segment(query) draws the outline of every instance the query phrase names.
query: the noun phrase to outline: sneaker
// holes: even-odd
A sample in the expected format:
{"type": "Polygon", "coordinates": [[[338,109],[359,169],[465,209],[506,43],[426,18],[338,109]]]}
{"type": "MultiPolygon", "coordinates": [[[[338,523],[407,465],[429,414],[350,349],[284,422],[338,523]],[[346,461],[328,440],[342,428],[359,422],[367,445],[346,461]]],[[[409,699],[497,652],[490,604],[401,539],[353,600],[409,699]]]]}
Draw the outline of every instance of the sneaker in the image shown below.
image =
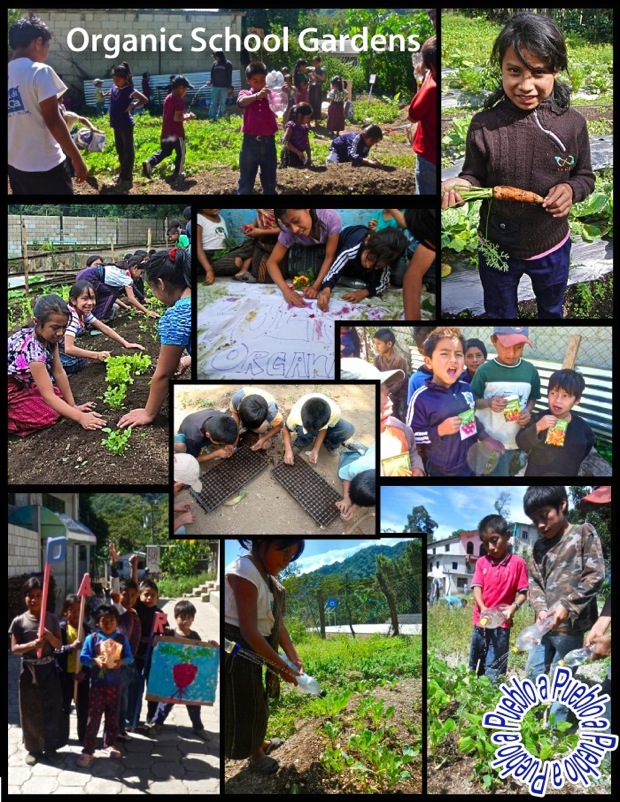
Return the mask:
{"type": "Polygon", "coordinates": [[[195,736],[205,741],[206,741],[210,740],[211,734],[203,728],[204,729],[197,729],[193,730],[195,736]]]}
{"type": "Polygon", "coordinates": [[[77,760],[76,765],[80,767],[86,767],[90,766],[94,759],[94,755],[90,754],[83,753],[77,760]]]}
{"type": "Polygon", "coordinates": [[[152,172],[152,166],[149,160],[145,160],[142,165],[142,171],[144,176],[148,178],[151,178],[152,172]]]}
{"type": "Polygon", "coordinates": [[[161,733],[163,729],[163,725],[154,723],[149,723],[145,725],[145,734],[149,737],[157,737],[161,733]]]}
{"type": "Polygon", "coordinates": [[[25,763],[30,766],[35,765],[39,760],[42,754],[36,753],[28,753],[25,759],[25,763]]]}
{"type": "Polygon", "coordinates": [[[345,449],[359,452],[361,455],[365,454],[369,447],[356,441],[351,439],[342,444],[345,449]]]}
{"type": "Polygon", "coordinates": [[[103,751],[105,752],[108,757],[113,758],[119,758],[121,757],[121,753],[119,750],[112,746],[107,746],[109,747],[105,747],[103,751]]]}

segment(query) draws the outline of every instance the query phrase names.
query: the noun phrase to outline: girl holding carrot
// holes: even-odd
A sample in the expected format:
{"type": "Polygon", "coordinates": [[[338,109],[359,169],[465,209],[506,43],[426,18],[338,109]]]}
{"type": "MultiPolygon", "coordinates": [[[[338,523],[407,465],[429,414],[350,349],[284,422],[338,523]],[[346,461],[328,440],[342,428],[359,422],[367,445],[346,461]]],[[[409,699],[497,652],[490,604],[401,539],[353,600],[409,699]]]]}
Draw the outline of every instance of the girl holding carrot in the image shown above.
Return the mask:
{"type": "Polygon", "coordinates": [[[483,198],[479,231],[482,242],[479,264],[487,318],[517,319],[517,287],[523,274],[530,276],[537,302],[539,319],[563,318],[563,299],[567,288],[571,242],[567,217],[574,202],[582,201],[593,191],[594,183],[586,121],[581,115],[569,107],[569,87],[556,79],[560,72],[567,69],[567,54],[563,34],[551,19],[540,14],[524,13],[512,17],[497,37],[492,48],[491,60],[501,68],[502,84],[485,102],[485,109],[473,117],[467,136],[465,163],[458,178],[443,182],[442,210],[466,200],[483,198]]]}
{"type": "Polygon", "coordinates": [[[256,661],[238,655],[226,654],[224,669],[226,673],[225,692],[225,754],[227,758],[237,760],[249,758],[249,769],[263,775],[275,773],[279,767],[278,761],[268,755],[284,742],[280,739],[265,740],[269,714],[268,700],[263,686],[261,658],[266,661],[269,669],[266,675],[267,694],[277,696],[279,685],[278,676],[296,686],[296,675],[278,655],[279,645],[302,674],[303,665],[290,638],[283,620],[285,590],[276,578],[277,574],[303,554],[305,539],[292,537],[282,538],[270,536],[242,539],[238,542],[250,553],[235,559],[225,570],[225,637],[255,654],[256,661]]]}

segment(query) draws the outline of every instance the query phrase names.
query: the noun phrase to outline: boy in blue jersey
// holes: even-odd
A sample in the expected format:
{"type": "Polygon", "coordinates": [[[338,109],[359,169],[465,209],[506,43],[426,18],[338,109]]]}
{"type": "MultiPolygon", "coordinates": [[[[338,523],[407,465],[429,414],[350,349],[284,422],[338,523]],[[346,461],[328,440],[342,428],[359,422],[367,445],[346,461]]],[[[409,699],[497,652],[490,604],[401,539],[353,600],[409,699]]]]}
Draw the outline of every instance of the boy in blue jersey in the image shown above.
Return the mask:
{"type": "MultiPolygon", "coordinates": [[[[413,395],[409,406],[406,423],[413,429],[416,444],[423,450],[426,458],[426,473],[430,476],[472,476],[473,472],[467,461],[468,450],[479,440],[478,425],[475,416],[475,401],[470,385],[458,379],[463,372],[466,341],[460,329],[453,327],[439,327],[434,330],[424,342],[425,365],[434,372],[413,395]]],[[[501,448],[493,439],[481,433],[491,448],[501,448]]]]}

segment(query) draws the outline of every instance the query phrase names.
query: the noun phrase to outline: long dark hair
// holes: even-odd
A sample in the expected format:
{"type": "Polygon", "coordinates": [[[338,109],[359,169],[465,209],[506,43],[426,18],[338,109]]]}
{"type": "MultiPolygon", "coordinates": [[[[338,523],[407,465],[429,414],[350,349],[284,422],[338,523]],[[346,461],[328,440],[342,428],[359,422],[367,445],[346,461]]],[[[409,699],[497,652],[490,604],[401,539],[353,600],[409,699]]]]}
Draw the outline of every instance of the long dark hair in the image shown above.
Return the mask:
{"type": "MultiPolygon", "coordinates": [[[[311,235],[318,240],[320,239],[321,232],[327,232],[327,227],[320,218],[319,218],[315,209],[310,209],[309,213],[311,217],[312,223],[311,235]],[[316,236],[313,235],[316,230],[316,236]]],[[[281,225],[287,226],[283,221],[288,209],[274,209],[274,214],[277,222],[279,221],[281,225]]],[[[289,207],[295,210],[301,210],[306,207],[289,207]]]]}
{"type": "MultiPolygon", "coordinates": [[[[514,15],[506,24],[494,42],[490,58],[491,63],[501,68],[507,50],[510,46],[527,69],[533,70],[523,56],[521,51],[526,50],[543,60],[548,70],[553,73],[565,71],[568,73],[568,60],[564,35],[557,25],[547,16],[528,12],[514,15]]],[[[558,82],[555,78],[551,99],[557,107],[566,110],[570,104],[570,87],[565,83],[558,82]]],[[[484,108],[492,108],[497,102],[505,97],[503,86],[500,85],[484,102],[484,108]]]]}
{"type": "Polygon", "coordinates": [[[290,562],[293,562],[299,558],[304,551],[305,541],[303,538],[293,537],[280,537],[270,536],[268,537],[252,537],[238,540],[242,547],[251,551],[255,545],[265,542],[273,543],[278,548],[283,549],[293,545],[297,545],[297,552],[290,562]]]}
{"type": "Polygon", "coordinates": [[[151,256],[146,267],[146,278],[149,285],[154,285],[160,277],[165,285],[185,289],[191,286],[191,261],[189,253],[182,248],[174,247],[168,250],[160,250],[151,256]]]}

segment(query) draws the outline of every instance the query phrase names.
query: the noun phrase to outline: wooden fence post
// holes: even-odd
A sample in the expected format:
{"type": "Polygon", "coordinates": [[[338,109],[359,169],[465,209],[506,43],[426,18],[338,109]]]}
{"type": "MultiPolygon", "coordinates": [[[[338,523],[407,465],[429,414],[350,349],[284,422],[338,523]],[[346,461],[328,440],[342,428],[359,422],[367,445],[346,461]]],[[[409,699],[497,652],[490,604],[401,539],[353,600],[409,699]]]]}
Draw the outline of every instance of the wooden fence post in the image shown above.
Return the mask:
{"type": "Polygon", "coordinates": [[[574,334],[569,336],[568,344],[562,365],[562,369],[574,369],[576,362],[578,352],[581,344],[582,336],[574,334]]]}
{"type": "Polygon", "coordinates": [[[24,288],[25,296],[27,297],[29,293],[29,285],[28,281],[29,263],[27,239],[27,229],[25,221],[22,220],[21,227],[21,234],[22,250],[24,270],[24,288]]]}

